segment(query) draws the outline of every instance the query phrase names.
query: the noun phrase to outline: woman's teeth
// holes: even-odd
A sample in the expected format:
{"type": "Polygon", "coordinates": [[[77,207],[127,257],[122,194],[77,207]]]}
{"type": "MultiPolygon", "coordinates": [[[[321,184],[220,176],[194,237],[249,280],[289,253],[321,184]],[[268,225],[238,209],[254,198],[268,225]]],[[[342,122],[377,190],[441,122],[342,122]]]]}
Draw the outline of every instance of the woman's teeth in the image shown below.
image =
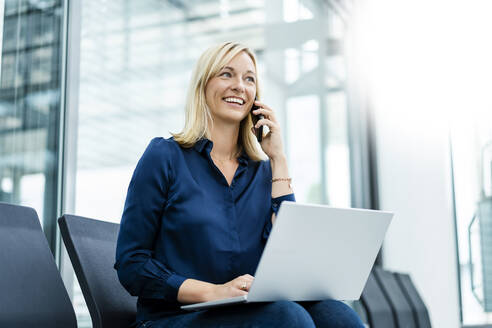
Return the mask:
{"type": "Polygon", "coordinates": [[[224,100],[227,102],[232,103],[236,103],[240,105],[241,105],[245,102],[243,100],[235,98],[225,98],[224,100]]]}

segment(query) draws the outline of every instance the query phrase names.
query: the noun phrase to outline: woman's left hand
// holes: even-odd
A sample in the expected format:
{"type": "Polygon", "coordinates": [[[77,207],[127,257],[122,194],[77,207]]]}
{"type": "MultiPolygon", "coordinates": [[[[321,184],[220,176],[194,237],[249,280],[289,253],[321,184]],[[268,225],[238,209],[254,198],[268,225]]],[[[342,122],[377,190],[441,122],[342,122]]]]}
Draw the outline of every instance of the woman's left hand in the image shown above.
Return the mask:
{"type": "Polygon", "coordinates": [[[281,131],[280,126],[276,119],[275,115],[272,109],[266,105],[258,101],[255,101],[255,105],[259,106],[260,108],[253,111],[253,114],[257,115],[260,114],[264,116],[264,118],[258,121],[256,125],[253,127],[252,132],[254,135],[254,129],[263,126],[268,126],[269,130],[268,134],[264,135],[261,143],[260,144],[263,150],[268,157],[272,160],[284,156],[283,146],[281,136],[281,131]]]}

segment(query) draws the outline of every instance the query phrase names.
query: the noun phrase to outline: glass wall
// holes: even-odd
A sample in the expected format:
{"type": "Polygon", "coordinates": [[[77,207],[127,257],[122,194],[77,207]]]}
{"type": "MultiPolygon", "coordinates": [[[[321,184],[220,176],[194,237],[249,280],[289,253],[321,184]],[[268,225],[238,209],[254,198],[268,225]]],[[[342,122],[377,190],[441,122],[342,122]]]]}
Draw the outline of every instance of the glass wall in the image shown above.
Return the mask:
{"type": "Polygon", "coordinates": [[[53,250],[55,246],[58,184],[60,117],[62,38],[63,13],[61,0],[41,1],[13,0],[0,1],[0,30],[2,35],[0,77],[0,201],[29,206],[35,208],[53,250]]]}
{"type": "MultiPolygon", "coordinates": [[[[452,130],[452,154],[456,218],[457,229],[462,313],[462,320],[464,325],[479,325],[492,323],[492,128],[490,124],[492,120],[492,112],[488,109],[481,112],[467,111],[467,113],[455,118],[452,130]]],[[[481,109],[487,102],[486,101],[479,105],[481,109]]]]}
{"type": "Polygon", "coordinates": [[[297,194],[301,200],[349,206],[350,194],[349,165],[346,114],[347,105],[344,87],[345,78],[343,53],[339,51],[343,36],[341,21],[320,4],[310,3],[310,8],[296,1],[213,1],[201,1],[190,7],[180,7],[173,2],[151,1],[83,1],[82,22],[79,109],[76,209],[78,214],[119,222],[129,177],[139,157],[152,137],[157,136],[170,137],[169,131],[178,132],[183,125],[185,93],[194,61],[208,46],[224,40],[238,40],[251,46],[258,53],[261,77],[264,82],[264,99],[278,112],[284,132],[297,194]],[[277,36],[297,30],[298,35],[291,41],[277,36]],[[327,38],[334,45],[331,49],[325,45],[327,38]],[[332,36],[327,22],[334,26],[332,36]],[[319,33],[326,26],[327,33],[319,33]],[[264,24],[267,16],[269,24],[264,24]]]}
{"type": "MultiPolygon", "coordinates": [[[[179,132],[183,126],[185,95],[194,63],[205,49],[218,42],[236,40],[247,44],[257,53],[265,103],[269,104],[277,113],[284,132],[284,139],[296,196],[299,201],[330,204],[340,206],[350,206],[349,147],[347,137],[347,105],[345,89],[345,64],[343,46],[345,28],[342,20],[321,1],[273,0],[145,1],[117,0],[111,1],[87,0],[82,2],[81,19],[79,98],[78,110],[77,165],[75,191],[75,213],[79,215],[115,222],[120,220],[128,185],[136,163],[151,139],[156,136],[169,137],[171,132],[179,132]]],[[[90,327],[90,321],[79,286],[74,282],[74,301],[80,327],[90,327]]]]}

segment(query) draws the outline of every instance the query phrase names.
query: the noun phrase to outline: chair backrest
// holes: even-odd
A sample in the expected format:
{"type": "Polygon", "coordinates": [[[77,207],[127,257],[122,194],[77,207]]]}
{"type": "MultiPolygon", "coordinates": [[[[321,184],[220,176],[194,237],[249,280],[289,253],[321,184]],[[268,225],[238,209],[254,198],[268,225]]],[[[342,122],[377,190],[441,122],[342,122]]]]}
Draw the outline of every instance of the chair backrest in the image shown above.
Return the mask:
{"type": "Polygon", "coordinates": [[[383,328],[397,328],[391,306],[388,301],[376,279],[374,275],[374,269],[370,274],[360,298],[362,304],[366,312],[368,321],[370,327],[383,328]]]}
{"type": "Polygon", "coordinates": [[[119,281],[116,272],[113,268],[115,257],[117,237],[119,228],[117,224],[71,215],[63,215],[58,221],[62,237],[64,241],[92,319],[93,328],[115,328],[128,327],[136,319],[136,297],[132,297],[122,286],[119,281]]]}
{"type": "Polygon", "coordinates": [[[400,286],[411,306],[413,311],[414,317],[416,321],[419,328],[431,328],[431,324],[430,319],[427,308],[425,304],[419,294],[409,275],[401,273],[394,273],[400,286]]]}
{"type": "Polygon", "coordinates": [[[386,271],[378,267],[374,268],[375,276],[390,304],[393,311],[396,323],[398,328],[417,328],[417,324],[414,319],[412,309],[398,283],[395,276],[392,272],[386,271]]]}
{"type": "Polygon", "coordinates": [[[0,203],[0,327],[19,328],[76,328],[77,324],[74,310],[41,227],[39,219],[34,209],[21,206],[0,203]]]}

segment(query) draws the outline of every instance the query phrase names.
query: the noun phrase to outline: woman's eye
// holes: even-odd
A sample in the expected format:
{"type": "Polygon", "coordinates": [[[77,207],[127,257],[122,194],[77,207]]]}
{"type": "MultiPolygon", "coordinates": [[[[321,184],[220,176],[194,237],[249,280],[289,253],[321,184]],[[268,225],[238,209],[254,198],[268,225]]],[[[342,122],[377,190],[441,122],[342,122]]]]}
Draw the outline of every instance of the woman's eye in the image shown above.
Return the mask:
{"type": "Polygon", "coordinates": [[[249,81],[254,83],[255,81],[256,80],[252,77],[247,77],[246,79],[249,81]]]}
{"type": "Polygon", "coordinates": [[[224,72],[219,75],[222,76],[231,77],[232,76],[231,73],[227,72],[224,72]]]}

